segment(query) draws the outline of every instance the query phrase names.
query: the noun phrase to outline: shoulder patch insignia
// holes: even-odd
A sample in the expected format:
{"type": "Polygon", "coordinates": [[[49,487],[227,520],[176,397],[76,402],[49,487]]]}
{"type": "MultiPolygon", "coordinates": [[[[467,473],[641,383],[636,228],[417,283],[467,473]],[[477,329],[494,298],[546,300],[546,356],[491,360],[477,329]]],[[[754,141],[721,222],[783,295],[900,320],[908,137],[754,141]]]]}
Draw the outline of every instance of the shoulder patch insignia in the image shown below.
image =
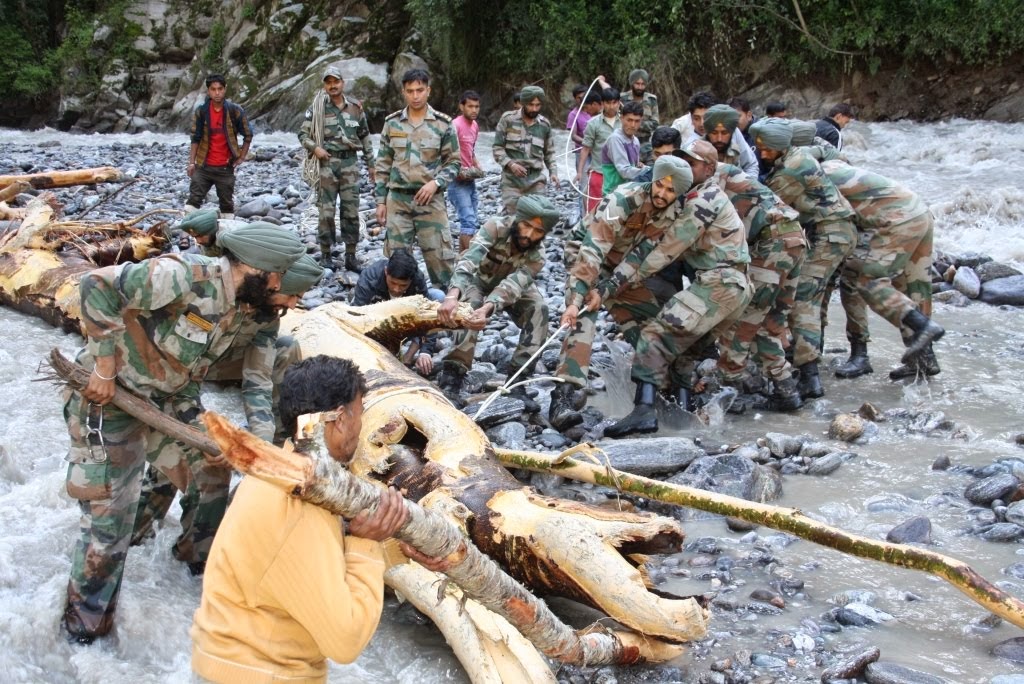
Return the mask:
{"type": "Polygon", "coordinates": [[[212,331],[215,325],[210,321],[202,317],[198,314],[194,312],[189,312],[185,317],[188,322],[198,327],[206,332],[212,331]]]}
{"type": "Polygon", "coordinates": [[[388,115],[385,119],[385,121],[397,118],[401,115],[402,110],[398,110],[388,115]]]}

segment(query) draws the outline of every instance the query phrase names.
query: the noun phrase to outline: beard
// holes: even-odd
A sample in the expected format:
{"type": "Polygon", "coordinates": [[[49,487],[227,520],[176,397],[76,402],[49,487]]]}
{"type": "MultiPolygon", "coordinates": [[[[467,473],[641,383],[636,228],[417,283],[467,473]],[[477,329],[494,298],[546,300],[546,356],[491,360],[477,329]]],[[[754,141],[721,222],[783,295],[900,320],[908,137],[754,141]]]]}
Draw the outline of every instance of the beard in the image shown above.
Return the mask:
{"type": "Polygon", "coordinates": [[[730,144],[729,140],[726,142],[713,142],[712,144],[713,146],[719,154],[721,159],[728,151],[730,144]]]}
{"type": "Polygon", "coordinates": [[[536,240],[531,240],[521,237],[518,225],[512,229],[511,234],[513,244],[517,251],[522,253],[538,246],[544,238],[536,240]]]}
{"type": "Polygon", "coordinates": [[[634,97],[642,97],[645,93],[646,89],[644,88],[638,89],[634,87],[631,87],[631,91],[634,97]]]}
{"type": "Polygon", "coordinates": [[[259,310],[269,309],[269,298],[271,294],[269,287],[269,274],[262,272],[258,274],[246,274],[236,293],[236,299],[241,302],[249,305],[259,310]]]}

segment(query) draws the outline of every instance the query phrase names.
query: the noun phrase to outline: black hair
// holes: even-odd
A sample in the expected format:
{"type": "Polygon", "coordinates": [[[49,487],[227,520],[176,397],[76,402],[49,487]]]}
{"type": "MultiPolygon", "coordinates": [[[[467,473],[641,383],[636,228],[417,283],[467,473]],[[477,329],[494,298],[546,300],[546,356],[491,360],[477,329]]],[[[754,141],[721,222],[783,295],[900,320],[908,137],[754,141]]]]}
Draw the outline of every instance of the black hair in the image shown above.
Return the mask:
{"type": "Polygon", "coordinates": [[[744,113],[749,113],[751,109],[750,101],[745,98],[739,97],[733,97],[728,103],[730,107],[744,113]]]}
{"type": "Polygon", "coordinates": [[[366,380],[358,367],[350,360],[320,354],[290,365],[285,373],[279,389],[279,409],[283,426],[289,435],[294,435],[297,428],[297,417],[308,414],[329,411],[348,404],[367,392],[366,380]]]}
{"type": "Polygon", "coordinates": [[[464,104],[470,100],[479,102],[481,98],[480,94],[474,90],[465,90],[460,97],[459,104],[464,104]]]}
{"type": "Polygon", "coordinates": [[[644,110],[642,103],[631,100],[623,105],[620,114],[624,115],[628,114],[633,115],[638,115],[643,116],[644,110]]]}
{"type": "Polygon", "coordinates": [[[512,98],[513,103],[520,103],[521,101],[521,91],[517,91],[513,93],[512,98]]]}
{"type": "Polygon", "coordinates": [[[207,76],[205,80],[205,85],[208,89],[213,83],[219,83],[226,88],[226,81],[224,76],[216,73],[212,73],[207,76]]]}
{"type": "Polygon", "coordinates": [[[670,126],[660,126],[653,131],[650,141],[652,147],[660,147],[667,144],[672,144],[674,149],[680,149],[682,140],[680,131],[670,126]]]}
{"type": "Polygon", "coordinates": [[[613,87],[608,87],[603,90],[601,95],[602,99],[602,102],[608,102],[619,101],[621,98],[620,91],[613,87]]]}
{"type": "Polygon", "coordinates": [[[787,106],[786,103],[779,101],[771,101],[765,104],[765,114],[769,117],[775,116],[787,110],[787,106]]]}
{"type": "Polygon", "coordinates": [[[592,91],[584,98],[583,103],[584,105],[598,103],[596,104],[600,104],[602,100],[602,97],[600,93],[596,91],[592,91]]]}
{"type": "Polygon", "coordinates": [[[692,114],[696,109],[707,109],[717,104],[717,100],[714,95],[709,92],[701,91],[693,95],[688,102],[687,107],[688,112],[692,114]]]}
{"type": "Polygon", "coordinates": [[[401,81],[403,86],[410,83],[416,82],[420,82],[429,87],[430,77],[428,72],[423,69],[415,68],[405,71],[402,76],[401,81]]]}
{"type": "Polygon", "coordinates": [[[581,84],[577,84],[579,85],[574,86],[572,90],[572,95],[574,98],[579,95],[586,93],[588,89],[587,87],[581,84]]]}
{"type": "Polygon", "coordinates": [[[394,250],[388,261],[386,268],[387,275],[400,280],[412,280],[418,271],[418,265],[412,253],[408,249],[402,248],[394,250]]]}
{"type": "Polygon", "coordinates": [[[828,118],[833,118],[839,114],[853,118],[854,114],[853,108],[849,104],[843,103],[838,103],[831,108],[828,113],[828,118]]]}

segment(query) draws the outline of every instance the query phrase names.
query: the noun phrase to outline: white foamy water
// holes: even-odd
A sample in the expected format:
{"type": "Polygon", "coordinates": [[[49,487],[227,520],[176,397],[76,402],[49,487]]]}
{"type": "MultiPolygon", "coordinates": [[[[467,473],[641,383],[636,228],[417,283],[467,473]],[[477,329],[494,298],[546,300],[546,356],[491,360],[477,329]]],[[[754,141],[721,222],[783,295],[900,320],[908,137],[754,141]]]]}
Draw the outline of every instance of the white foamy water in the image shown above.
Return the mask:
{"type": "MultiPolygon", "coordinates": [[[[87,647],[68,647],[58,634],[73,541],[78,532],[78,508],[64,493],[66,435],[58,393],[51,385],[35,382],[38,363],[54,345],[71,354],[80,341],[19,313],[0,308],[0,405],[5,415],[0,438],[0,682],[190,682],[188,628],[202,588],[168,552],[178,529],[175,508],[156,539],[130,551],[113,637],[87,647]]],[[[782,503],[854,532],[880,538],[894,525],[914,515],[926,515],[933,522],[934,549],[965,560],[1019,597],[1024,597],[1024,583],[1001,573],[1005,567],[1024,559],[1024,545],[988,543],[963,532],[974,520],[960,494],[971,477],[929,469],[936,457],[946,454],[956,464],[984,465],[1000,457],[1024,455],[1009,439],[1024,428],[1024,310],[1002,310],[978,304],[959,310],[939,304],[935,316],[949,331],[936,348],[944,372],[926,386],[891,385],[884,374],[899,361],[900,344],[892,328],[872,314],[872,375],[842,383],[823,373],[829,400],[840,410],[853,410],[866,400],[883,409],[906,407],[941,411],[963,428],[961,436],[921,436],[882,423],[878,440],[850,448],[859,455],[828,477],[785,476],[782,503]]],[[[990,657],[992,645],[1022,633],[1006,623],[983,635],[964,630],[986,612],[947,584],[926,575],[849,557],[800,541],[776,552],[783,572],[805,581],[810,601],[790,601],[782,615],[757,618],[751,634],[723,639],[711,653],[724,658],[739,649],[765,652],[765,635],[771,628],[792,634],[804,617],[818,618],[829,606],[824,599],[848,588],[868,589],[879,595],[877,606],[895,616],[892,622],[868,629],[850,629],[829,637],[829,648],[879,645],[884,658],[965,683],[987,684],[994,674],[1024,673],[1024,669],[990,657]],[[922,598],[905,601],[906,591],[922,598]]],[[[937,217],[937,247],[953,252],[980,251],[1002,260],[1024,261],[1024,126],[957,120],[938,124],[855,124],[848,134],[852,161],[900,180],[923,195],[937,217]]],[[[331,668],[331,682],[422,682],[467,681],[460,667],[434,628],[403,624],[390,606],[374,641],[355,665],[331,668]]],[[[829,422],[806,409],[798,414],[731,416],[700,436],[708,443],[736,443],[773,431],[825,435],[829,422]]],[[[52,131],[26,132],[0,131],[0,144],[39,144],[58,139],[64,147],[162,142],[186,146],[184,134],[69,136],[52,131]]],[[[733,552],[749,550],[719,520],[686,524],[688,536],[715,535],[733,552]]],[[[234,391],[206,393],[206,405],[238,417],[238,401],[234,391]]],[[[826,346],[845,346],[842,310],[834,303],[826,346]]],[[[293,133],[257,135],[256,144],[295,146],[293,133]]],[[[490,136],[481,136],[479,157],[488,166],[490,136]]],[[[758,585],[738,589],[740,599],[758,585]]],[[[846,354],[826,354],[826,361],[846,354]]]]}

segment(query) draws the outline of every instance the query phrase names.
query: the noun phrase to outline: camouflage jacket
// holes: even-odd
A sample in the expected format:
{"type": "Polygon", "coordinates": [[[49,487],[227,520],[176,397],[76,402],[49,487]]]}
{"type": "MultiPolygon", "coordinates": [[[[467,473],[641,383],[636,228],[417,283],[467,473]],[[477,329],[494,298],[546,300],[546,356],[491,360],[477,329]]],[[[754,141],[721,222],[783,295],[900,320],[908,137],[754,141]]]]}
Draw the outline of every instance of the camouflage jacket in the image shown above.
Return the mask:
{"type": "Polygon", "coordinates": [[[620,290],[626,285],[638,284],[681,258],[697,272],[720,267],[741,267],[750,262],[744,225],[725,192],[713,177],[689,191],[685,198],[681,214],[660,238],[646,237],[619,264],[611,278],[615,287],[620,290]]]}
{"type": "MultiPolygon", "coordinates": [[[[566,295],[566,304],[581,307],[586,294],[598,284],[599,278],[610,274],[642,239],[656,240],[673,225],[681,211],[679,204],[674,202],[664,210],[656,209],[651,200],[650,183],[625,183],[603,199],[592,214],[588,214],[580,224],[584,231],[577,259],[570,270],[566,295]]],[[[604,298],[611,291],[603,285],[600,292],[604,298]]]]}
{"type": "Polygon", "coordinates": [[[842,194],[850,203],[856,213],[856,222],[860,227],[876,230],[891,227],[915,219],[930,210],[917,194],[896,182],[879,174],[849,165],[841,161],[828,161],[821,164],[822,168],[842,194]]]}
{"type": "Polygon", "coordinates": [[[201,381],[212,363],[228,350],[246,316],[236,303],[229,263],[226,258],[215,259],[193,254],[170,254],[142,261],[97,269],[84,275],[80,285],[82,320],[88,338],[87,347],[93,358],[114,356],[118,367],[118,378],[124,386],[143,396],[161,398],[175,394],[193,382],[201,381]]]}
{"type": "Polygon", "coordinates": [[[787,204],[799,213],[801,224],[816,224],[842,220],[853,220],[854,212],[850,204],[840,193],[811,154],[804,147],[790,147],[775,162],[766,180],[766,184],[787,204]]]}
{"type": "MultiPolygon", "coordinates": [[[[362,149],[367,166],[372,165],[374,158],[372,142],[366,116],[359,102],[344,96],[344,107],[338,107],[328,98],[325,104],[323,127],[323,148],[333,156],[350,155],[362,149]]],[[[298,134],[298,138],[303,148],[312,153],[318,145],[312,135],[314,111],[307,108],[304,121],[298,134]]]]}
{"type": "Polygon", "coordinates": [[[482,291],[487,293],[484,302],[492,302],[498,311],[515,303],[532,284],[544,265],[544,258],[538,246],[523,252],[518,251],[514,244],[511,233],[515,223],[515,217],[490,218],[479,230],[457,264],[449,286],[458,287],[463,294],[472,283],[478,283],[482,291]]]}
{"type": "Polygon", "coordinates": [[[744,172],[742,168],[729,164],[719,163],[714,178],[719,187],[724,190],[745,226],[748,243],[755,243],[764,227],[797,221],[800,215],[785,203],[770,189],[744,172]]]}
{"type": "Polygon", "coordinates": [[[659,125],[659,112],[657,96],[645,91],[642,102],[644,111],[640,128],[636,135],[643,142],[648,142],[654,131],[659,125]]]}
{"type": "Polygon", "coordinates": [[[849,163],[846,155],[841,152],[827,141],[816,136],[813,144],[805,147],[805,150],[820,163],[827,161],[837,160],[849,163]]]}
{"type": "Polygon", "coordinates": [[[502,182],[516,187],[525,188],[536,183],[545,167],[550,175],[557,176],[557,173],[552,125],[546,117],[539,115],[532,125],[527,125],[522,116],[521,110],[513,110],[502,115],[495,129],[492,151],[494,161],[502,167],[502,182]],[[511,163],[518,163],[527,169],[527,175],[521,178],[514,175],[508,168],[511,163]]]}
{"type": "Polygon", "coordinates": [[[249,316],[244,319],[228,351],[216,363],[211,375],[217,372],[215,366],[241,358],[241,394],[249,431],[265,441],[272,442],[276,429],[273,411],[273,374],[277,351],[275,346],[280,332],[280,316],[274,315],[268,319],[258,320],[249,316]]]}
{"type": "Polygon", "coordinates": [[[411,124],[406,108],[393,113],[386,118],[380,138],[380,145],[375,167],[376,177],[375,192],[376,204],[384,204],[389,190],[412,194],[431,181],[436,179],[439,190],[443,190],[454,181],[461,168],[458,137],[449,117],[428,106],[424,121],[418,125],[411,124]]]}

